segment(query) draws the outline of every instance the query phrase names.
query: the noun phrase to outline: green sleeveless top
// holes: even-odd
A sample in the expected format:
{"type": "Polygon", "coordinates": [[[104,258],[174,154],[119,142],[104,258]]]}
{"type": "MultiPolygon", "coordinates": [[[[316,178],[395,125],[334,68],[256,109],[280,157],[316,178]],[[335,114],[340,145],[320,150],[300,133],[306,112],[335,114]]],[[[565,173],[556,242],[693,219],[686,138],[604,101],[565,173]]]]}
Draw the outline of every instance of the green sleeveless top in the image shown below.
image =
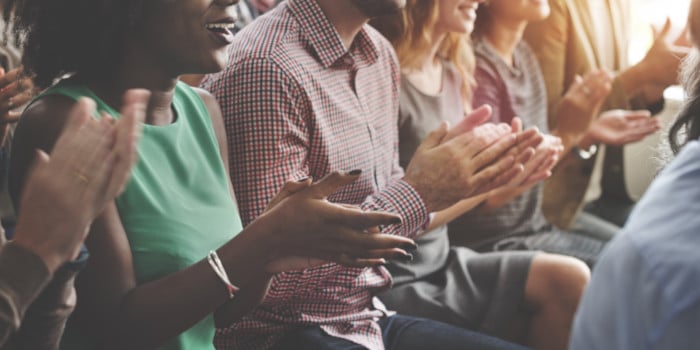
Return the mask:
{"type": "MultiPolygon", "coordinates": [[[[144,125],[143,135],[138,148],[139,163],[133,168],[131,178],[124,192],[116,200],[120,218],[128,238],[132,253],[136,279],[138,284],[158,279],[190,266],[206,257],[208,253],[226,243],[243,229],[237,207],[230,195],[228,178],[208,111],[198,94],[184,83],[177,83],[172,105],[177,117],[172,124],[164,126],[144,125]]],[[[160,349],[189,350],[214,349],[213,342],[215,329],[213,317],[210,315],[160,349]]],[[[107,105],[86,87],[64,81],[43,94],[59,94],[75,99],[85,96],[94,99],[99,109],[118,119],[119,113],[107,105]]],[[[89,335],[80,333],[69,325],[60,349],[98,349],[89,335]]]]}

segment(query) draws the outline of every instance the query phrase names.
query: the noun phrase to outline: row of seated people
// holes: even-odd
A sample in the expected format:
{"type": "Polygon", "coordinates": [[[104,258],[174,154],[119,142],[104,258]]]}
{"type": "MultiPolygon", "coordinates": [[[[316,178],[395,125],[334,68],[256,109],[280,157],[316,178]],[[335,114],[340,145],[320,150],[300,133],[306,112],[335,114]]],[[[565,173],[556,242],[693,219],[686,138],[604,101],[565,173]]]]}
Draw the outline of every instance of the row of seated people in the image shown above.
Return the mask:
{"type": "MultiPolygon", "coordinates": [[[[665,27],[644,61],[626,70],[620,63],[620,49],[603,60],[620,72],[615,75],[589,61],[577,71],[550,73],[562,79],[553,87],[546,70],[570,65],[549,63],[569,57],[549,35],[556,30],[527,26],[531,20],[558,27],[576,12],[570,7],[560,14],[564,1],[456,0],[288,0],[233,36],[237,0],[137,1],[92,1],[85,4],[43,0],[23,0],[8,3],[24,48],[24,72],[42,92],[23,113],[12,141],[9,187],[21,210],[15,237],[2,251],[3,291],[3,342],[18,348],[54,348],[76,349],[111,348],[216,349],[518,349],[523,345],[538,349],[591,348],[672,348],[692,343],[692,333],[680,333],[693,322],[695,298],[687,295],[681,309],[665,300],[667,280],[654,275],[664,256],[631,252],[629,233],[580,210],[581,203],[547,206],[543,180],[555,176],[548,190],[556,195],[564,190],[556,175],[592,162],[595,144],[623,145],[643,138],[661,127],[648,111],[628,109],[657,104],[665,87],[677,81],[676,70],[687,49],[671,44],[665,27]],[[637,299],[612,299],[615,294],[649,281],[659,282],[637,299]],[[589,278],[588,264],[596,267],[594,281],[574,325],[574,316],[589,278]],[[177,80],[182,74],[209,74],[196,90],[177,80]],[[635,317],[630,310],[611,317],[612,312],[642,305],[657,313],[635,317]],[[614,255],[598,259],[604,245],[615,235],[614,255]],[[75,300],[74,277],[87,261],[76,281],[78,306],[62,332],[75,300]],[[619,329],[622,320],[638,320],[640,329],[619,329]],[[542,45],[533,52],[522,37],[542,45]]],[[[653,209],[656,224],[682,219],[685,227],[669,225],[678,243],[663,251],[672,255],[692,229],[692,190],[676,188],[683,175],[692,175],[693,144],[669,167],[629,224],[636,231],[645,231],[653,209]],[[685,208],[658,207],[668,191],[687,199],[685,208]]],[[[699,137],[692,103],[674,130],[689,130],[686,140],[699,137]]],[[[634,234],[641,244],[660,244],[653,231],[634,234]]],[[[15,83],[23,95],[30,83],[15,83]]],[[[677,151],[683,144],[673,133],[677,151]]]]}

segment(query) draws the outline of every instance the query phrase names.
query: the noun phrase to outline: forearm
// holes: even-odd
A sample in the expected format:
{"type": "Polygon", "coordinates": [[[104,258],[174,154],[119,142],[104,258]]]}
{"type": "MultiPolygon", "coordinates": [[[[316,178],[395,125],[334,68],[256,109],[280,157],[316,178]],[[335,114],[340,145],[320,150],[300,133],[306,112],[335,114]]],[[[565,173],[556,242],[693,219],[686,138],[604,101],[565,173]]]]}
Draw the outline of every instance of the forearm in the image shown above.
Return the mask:
{"type": "MultiPolygon", "coordinates": [[[[132,290],[119,302],[114,304],[111,312],[94,316],[101,317],[102,333],[103,345],[114,349],[135,348],[156,348],[190,328],[230,300],[226,287],[216,274],[206,259],[185,269],[155,281],[143,284],[132,290]]],[[[217,250],[231,282],[245,294],[250,290],[260,290],[259,286],[261,278],[271,278],[264,269],[269,251],[266,245],[258,244],[268,236],[260,236],[252,224],[232,240],[217,250]]]]}
{"type": "Polygon", "coordinates": [[[486,193],[478,196],[472,197],[461,201],[451,207],[436,213],[433,217],[426,231],[429,231],[449,223],[459,217],[479,206],[481,204],[488,198],[488,193],[486,193]]]}
{"type": "Polygon", "coordinates": [[[643,77],[645,76],[644,67],[638,64],[629,68],[619,73],[616,78],[618,80],[626,98],[628,101],[641,93],[643,89],[648,83],[643,77]]]}
{"type": "Polygon", "coordinates": [[[500,208],[509,202],[521,195],[533,187],[531,186],[521,186],[513,189],[501,191],[497,194],[491,196],[485,201],[484,205],[480,208],[480,212],[488,213],[496,210],[500,208]]]}
{"type": "Polygon", "coordinates": [[[11,338],[8,349],[58,349],[63,332],[67,321],[74,309],[76,300],[74,286],[74,279],[78,272],[65,269],[59,269],[50,283],[29,309],[19,331],[11,338]]]}

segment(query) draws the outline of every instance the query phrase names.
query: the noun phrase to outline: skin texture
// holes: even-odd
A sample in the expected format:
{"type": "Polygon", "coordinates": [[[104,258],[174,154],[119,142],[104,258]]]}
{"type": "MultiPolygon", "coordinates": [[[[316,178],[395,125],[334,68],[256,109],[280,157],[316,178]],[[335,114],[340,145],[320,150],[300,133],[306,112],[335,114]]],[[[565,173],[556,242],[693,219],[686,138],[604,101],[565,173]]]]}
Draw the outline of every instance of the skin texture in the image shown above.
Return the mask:
{"type": "MultiPolygon", "coordinates": [[[[538,349],[562,349],[566,347],[575,310],[584,288],[589,278],[589,269],[580,261],[570,257],[548,254],[538,254],[533,260],[526,284],[523,312],[519,319],[511,320],[512,333],[510,340],[521,342],[538,349]]],[[[518,142],[522,147],[507,152],[521,168],[506,184],[483,194],[461,202],[448,210],[449,214],[435,217],[442,219],[438,224],[443,224],[484,202],[481,210],[494,210],[551,175],[551,171],[565,147],[559,137],[542,134],[531,128],[530,133],[536,135],[529,142],[519,135],[518,142]]],[[[470,10],[478,1],[460,1],[446,0],[439,3],[439,16],[432,31],[434,47],[425,58],[423,67],[439,64],[436,53],[446,32],[466,33],[470,34],[474,26],[474,19],[470,15],[470,10]]],[[[506,18],[517,24],[513,19],[523,15],[529,18],[540,18],[548,12],[547,6],[535,6],[529,1],[492,1],[490,6],[498,6],[507,13],[506,18]]],[[[606,94],[605,87],[607,76],[601,72],[581,79],[570,99],[583,106],[590,102],[583,99],[583,83],[588,82],[600,82],[596,89],[587,93],[599,99],[606,94]]],[[[456,135],[471,130],[490,118],[490,113],[483,113],[483,120],[473,116],[482,112],[480,107],[455,127],[456,135]]],[[[409,70],[403,74],[425,81],[440,81],[441,69],[426,69],[422,71],[409,70]]],[[[522,129],[522,122],[516,117],[509,129],[518,135],[527,134],[522,129]]],[[[514,43],[504,42],[506,47],[514,47],[514,43]]],[[[584,121],[582,128],[587,128],[588,122],[584,121]]]]}
{"type": "Polygon", "coordinates": [[[146,90],[135,90],[127,92],[122,112],[123,118],[115,123],[109,117],[99,121],[92,119],[95,108],[94,102],[88,99],[80,100],[71,111],[64,130],[50,156],[40,150],[36,153],[36,160],[28,180],[27,189],[22,196],[17,232],[14,242],[34,252],[43,259],[50,271],[54,271],[62,264],[75,257],[88,232],[88,227],[96,215],[123,190],[137,157],[135,152],[149,94],[146,90]]]}
{"type": "MultiPolygon", "coordinates": [[[[398,224],[401,219],[395,215],[383,213],[368,213],[327,202],[324,195],[357,178],[357,174],[336,174],[282,199],[265,214],[249,225],[235,238],[217,250],[230,279],[242,290],[230,302],[227,292],[206,261],[202,261],[171,275],[140,285],[136,283],[129,244],[114,203],[108,203],[90,228],[90,235],[86,243],[91,253],[90,261],[77,283],[79,303],[75,315],[76,324],[97,338],[102,349],[154,348],[173,338],[225,304],[226,321],[235,320],[256,306],[265,294],[272,273],[308,267],[321,261],[332,261],[352,266],[374,266],[396,256],[404,256],[416,245],[408,238],[376,234],[376,226],[398,224]]],[[[236,0],[149,1],[139,26],[132,33],[110,80],[77,73],[76,79],[80,79],[109,105],[118,106],[125,90],[137,87],[151,90],[151,97],[146,108],[145,123],[158,126],[171,124],[176,118],[171,107],[177,77],[184,73],[203,74],[221,69],[226,61],[226,46],[206,29],[205,25],[230,16],[236,0]]],[[[75,102],[60,96],[46,96],[32,105],[18,127],[13,159],[12,189],[17,193],[23,186],[34,149],[51,150],[75,102]]],[[[228,170],[228,156],[221,112],[213,97],[204,91],[198,91],[210,114],[224,165],[228,170]]]]}

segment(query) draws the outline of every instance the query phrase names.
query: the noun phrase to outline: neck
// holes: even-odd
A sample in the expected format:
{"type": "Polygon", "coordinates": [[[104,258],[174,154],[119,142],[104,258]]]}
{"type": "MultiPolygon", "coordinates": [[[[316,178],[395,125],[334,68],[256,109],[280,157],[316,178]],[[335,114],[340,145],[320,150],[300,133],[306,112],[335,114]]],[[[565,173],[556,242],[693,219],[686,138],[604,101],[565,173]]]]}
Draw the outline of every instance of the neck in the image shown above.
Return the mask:
{"type": "Polygon", "coordinates": [[[332,0],[316,0],[316,1],[328,19],[333,25],[339,34],[346,49],[349,49],[353,41],[364,25],[368,22],[369,18],[364,14],[354,5],[350,1],[332,0]]]}
{"type": "Polygon", "coordinates": [[[439,64],[439,58],[438,56],[440,47],[448,34],[435,31],[432,36],[431,45],[428,51],[426,51],[425,55],[418,60],[420,67],[415,67],[424,71],[429,70],[439,64]]]}
{"type": "Polygon", "coordinates": [[[121,107],[123,94],[129,89],[140,88],[149,90],[151,95],[146,113],[145,123],[153,125],[166,125],[174,122],[175,116],[171,107],[175,88],[178,78],[176,74],[169,73],[165,65],[152,63],[142,55],[127,54],[121,67],[114,70],[107,79],[91,79],[87,81],[88,85],[108,104],[117,110],[121,107]]]}
{"type": "Polygon", "coordinates": [[[513,57],[515,49],[521,40],[528,21],[514,20],[507,20],[495,18],[491,18],[491,22],[486,31],[484,37],[493,47],[498,55],[507,63],[512,66],[513,64],[513,57]]]}

